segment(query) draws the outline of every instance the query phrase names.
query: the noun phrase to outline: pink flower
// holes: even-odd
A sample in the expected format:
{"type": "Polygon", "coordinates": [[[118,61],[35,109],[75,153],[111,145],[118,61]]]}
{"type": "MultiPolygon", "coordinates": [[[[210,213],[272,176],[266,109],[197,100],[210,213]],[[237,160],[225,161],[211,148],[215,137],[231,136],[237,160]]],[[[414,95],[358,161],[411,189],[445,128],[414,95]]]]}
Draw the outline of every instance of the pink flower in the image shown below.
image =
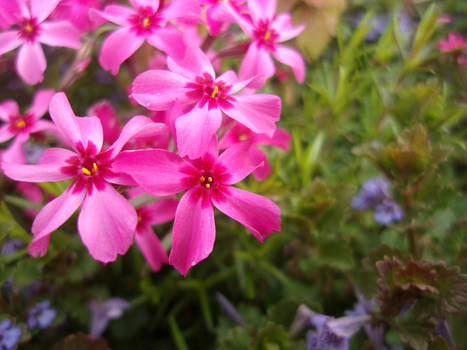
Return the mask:
{"type": "Polygon", "coordinates": [[[153,225],[159,225],[171,221],[174,217],[179,200],[174,198],[163,198],[151,204],[142,206],[136,209],[138,217],[138,221],[135,238],[137,245],[150,265],[153,271],[158,271],[161,267],[161,265],[168,262],[168,256],[158,237],[153,231],[151,227],[153,225]]]}
{"type": "Polygon", "coordinates": [[[291,137],[289,133],[283,129],[278,128],[272,136],[272,137],[262,134],[257,134],[239,124],[235,124],[232,128],[227,131],[221,140],[219,146],[220,149],[224,149],[230,147],[235,144],[241,142],[249,143],[251,146],[255,146],[250,149],[251,163],[264,163],[254,170],[253,174],[256,179],[260,181],[265,179],[271,172],[271,170],[267,158],[267,154],[261,149],[254,145],[266,145],[278,147],[286,151],[289,151],[289,144],[291,137]]]}
{"type": "Polygon", "coordinates": [[[123,128],[119,138],[106,150],[102,150],[103,136],[101,123],[97,117],[76,117],[64,93],[56,93],[51,101],[49,111],[52,119],[64,138],[74,151],[60,148],[51,148],[46,150],[36,165],[14,164],[3,162],[2,168],[6,176],[18,181],[37,182],[51,182],[72,179],[71,183],[65,192],[42,208],[32,224],[33,239],[27,249],[32,256],[42,256],[46,253],[51,233],[59,227],[82,205],[78,220],[78,230],[82,240],[94,259],[104,262],[114,261],[118,254],[124,254],[132,243],[137,222],[136,212],[131,203],[115,190],[111,184],[134,185],[133,180],[123,174],[114,171],[112,164],[115,158],[127,142],[136,134],[149,128],[155,133],[166,132],[165,126],[155,123],[143,116],[135,116],[123,128]]]}
{"type": "Polygon", "coordinates": [[[25,163],[25,158],[21,146],[29,139],[30,134],[46,130],[55,131],[55,127],[51,122],[40,120],[47,110],[51,99],[55,92],[48,89],[46,90],[39,90],[34,97],[32,105],[24,114],[20,113],[18,105],[14,100],[7,100],[0,104],[0,120],[4,122],[0,129],[0,142],[4,142],[9,140],[15,138],[6,151],[2,153],[2,157],[3,161],[19,163],[25,163]]]}
{"type": "Polygon", "coordinates": [[[122,152],[115,160],[114,167],[119,171],[128,173],[144,190],[154,195],[169,195],[188,190],[181,199],[176,211],[173,229],[173,239],[169,262],[185,276],[191,267],[207,257],[212,251],[215,239],[214,206],[224,213],[245,226],[258,240],[262,241],[275,230],[280,230],[280,208],[270,200],[262,196],[230,186],[240,181],[253,171],[259,164],[252,164],[248,155],[250,145],[246,143],[238,143],[217,156],[217,150],[193,161],[186,160],[175,154],[164,150],[142,150],[122,152]]]}
{"type": "Polygon", "coordinates": [[[235,95],[249,85],[253,79],[239,81],[234,71],[227,71],[216,79],[214,70],[209,60],[199,48],[190,48],[182,60],[168,59],[168,66],[171,71],[157,70],[149,70],[137,76],[132,85],[131,97],[146,108],[153,110],[167,110],[175,104],[181,108],[195,106],[186,112],[180,111],[181,116],[175,121],[176,139],[179,152],[181,156],[187,156],[193,159],[198,158],[206,152],[216,132],[220,127],[223,113],[257,133],[262,133],[272,136],[276,128],[275,122],[280,118],[281,101],[278,96],[266,94],[235,95]]]}
{"type": "Polygon", "coordinates": [[[200,18],[200,8],[197,1],[185,0],[174,0],[161,9],[159,0],[132,0],[130,1],[134,8],[120,5],[109,5],[102,11],[91,12],[122,27],[108,36],[104,42],[99,57],[99,62],[104,69],[109,70],[115,75],[118,73],[120,65],[127,59],[147,40],[149,44],[166,53],[172,56],[181,56],[184,54],[185,46],[183,35],[179,30],[166,24],[169,21],[182,18],[200,18]]]}
{"type": "Polygon", "coordinates": [[[450,33],[447,39],[442,40],[437,44],[437,48],[444,52],[449,52],[454,51],[452,53],[454,57],[460,66],[464,66],[467,65],[467,39],[461,35],[456,33],[450,33]]]}
{"type": "Polygon", "coordinates": [[[292,26],[290,14],[284,13],[276,16],[276,0],[249,0],[248,5],[250,16],[249,20],[239,15],[232,11],[231,14],[235,17],[237,22],[246,34],[253,40],[250,44],[246,54],[242,61],[239,74],[241,79],[247,79],[262,73],[265,80],[275,74],[275,67],[271,55],[280,62],[291,67],[298,82],[303,83],[305,76],[305,63],[302,57],[296,50],[278,44],[289,40],[299,35],[306,26],[302,25],[295,27],[292,26]]]}
{"type": "Polygon", "coordinates": [[[118,117],[115,111],[110,102],[106,100],[102,100],[97,102],[90,107],[88,111],[88,115],[93,115],[98,117],[102,125],[103,131],[104,142],[110,145],[115,142],[119,135],[121,130],[120,123],[118,117]]]}
{"type": "Polygon", "coordinates": [[[43,74],[46,68],[46,59],[40,43],[53,46],[62,46],[75,49],[79,49],[81,45],[79,32],[72,24],[67,21],[45,21],[57,5],[60,0],[32,0],[28,1],[24,0],[11,0],[0,2],[0,7],[7,11],[7,6],[13,6],[10,2],[14,3],[19,10],[15,14],[14,24],[18,27],[16,29],[8,30],[0,33],[0,55],[10,51],[21,45],[16,61],[16,69],[21,78],[27,83],[31,85],[37,84],[43,80],[43,74]]]}
{"type": "Polygon", "coordinates": [[[225,31],[228,27],[229,23],[235,22],[235,18],[230,15],[230,11],[236,11],[237,13],[241,13],[245,12],[243,4],[247,1],[245,0],[229,0],[225,1],[215,0],[201,0],[201,4],[203,4],[204,12],[206,17],[206,21],[210,35],[216,36],[220,34],[225,31]]]}
{"type": "Polygon", "coordinates": [[[97,23],[89,18],[89,9],[100,9],[103,4],[106,0],[62,0],[57,7],[54,13],[55,17],[66,19],[68,20],[82,32],[88,32],[96,28],[100,23],[97,23]]]}

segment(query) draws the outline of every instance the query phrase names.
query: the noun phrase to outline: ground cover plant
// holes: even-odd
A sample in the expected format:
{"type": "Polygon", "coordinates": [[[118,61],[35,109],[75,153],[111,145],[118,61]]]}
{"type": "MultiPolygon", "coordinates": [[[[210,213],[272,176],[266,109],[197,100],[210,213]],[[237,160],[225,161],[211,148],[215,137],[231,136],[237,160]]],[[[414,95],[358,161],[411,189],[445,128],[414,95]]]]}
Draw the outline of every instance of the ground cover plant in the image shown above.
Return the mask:
{"type": "Polygon", "coordinates": [[[0,349],[225,349],[229,350],[324,349],[382,349],[449,350],[467,348],[467,240],[466,153],[467,5],[464,1],[258,0],[0,0],[0,140],[2,144],[0,164],[0,349]]]}

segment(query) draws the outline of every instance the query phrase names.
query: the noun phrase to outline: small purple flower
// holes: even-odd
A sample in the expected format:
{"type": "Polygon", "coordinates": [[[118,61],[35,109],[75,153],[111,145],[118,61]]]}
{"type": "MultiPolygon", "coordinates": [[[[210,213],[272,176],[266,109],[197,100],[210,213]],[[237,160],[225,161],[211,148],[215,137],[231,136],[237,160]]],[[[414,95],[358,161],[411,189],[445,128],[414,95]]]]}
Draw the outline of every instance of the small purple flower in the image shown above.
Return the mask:
{"type": "Polygon", "coordinates": [[[7,238],[4,243],[1,249],[1,253],[6,256],[8,256],[12,255],[16,253],[18,249],[22,248],[24,246],[24,242],[20,240],[12,238],[7,238]]]}
{"type": "Polygon", "coordinates": [[[319,314],[315,314],[310,317],[310,323],[317,328],[314,330],[310,330],[307,334],[307,343],[306,350],[349,350],[349,339],[358,332],[361,327],[369,322],[371,317],[367,315],[357,316],[347,316],[336,319],[333,317],[319,314]]]}
{"type": "Polygon", "coordinates": [[[372,178],[368,180],[363,184],[361,189],[359,193],[352,199],[351,206],[353,209],[360,210],[365,210],[369,207],[377,204],[387,198],[389,198],[389,193],[390,183],[386,179],[378,177],[379,178],[372,178]]]}
{"type": "Polygon", "coordinates": [[[0,350],[8,350],[14,348],[19,341],[21,337],[22,331],[20,327],[12,324],[12,323],[9,319],[5,319],[0,322],[0,350]]]}
{"type": "Polygon", "coordinates": [[[375,207],[373,217],[375,221],[383,225],[388,225],[394,222],[399,221],[403,219],[404,215],[401,208],[397,203],[390,199],[386,199],[375,207]]]}
{"type": "Polygon", "coordinates": [[[36,144],[24,143],[21,147],[25,157],[26,161],[26,163],[31,164],[37,164],[38,161],[46,149],[46,147],[36,144]]]}
{"type": "Polygon", "coordinates": [[[118,298],[112,298],[104,302],[93,301],[89,304],[89,308],[92,313],[92,320],[90,328],[90,335],[96,337],[101,336],[107,327],[110,320],[118,319],[122,316],[124,312],[130,305],[126,300],[116,297],[118,298]]]}
{"type": "Polygon", "coordinates": [[[57,311],[51,307],[51,301],[45,300],[35,304],[28,312],[28,316],[27,323],[28,327],[32,330],[36,328],[44,329],[49,327],[57,316],[57,311]]]}

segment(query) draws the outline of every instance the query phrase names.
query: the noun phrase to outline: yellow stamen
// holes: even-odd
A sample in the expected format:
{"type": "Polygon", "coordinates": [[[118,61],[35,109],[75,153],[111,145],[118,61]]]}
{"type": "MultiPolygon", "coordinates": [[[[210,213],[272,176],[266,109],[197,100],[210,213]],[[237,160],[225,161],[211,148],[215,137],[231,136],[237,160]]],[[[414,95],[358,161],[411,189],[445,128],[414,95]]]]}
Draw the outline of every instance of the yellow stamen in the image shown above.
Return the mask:
{"type": "Polygon", "coordinates": [[[213,98],[215,98],[218,93],[219,93],[219,89],[217,85],[214,87],[214,89],[211,96],[213,98]]]}
{"type": "Polygon", "coordinates": [[[148,18],[144,18],[142,24],[144,28],[145,26],[145,28],[149,26],[150,24],[150,20],[148,18]]]}
{"type": "Polygon", "coordinates": [[[86,168],[84,167],[81,169],[84,174],[88,176],[92,175],[91,174],[91,172],[86,168]]]}
{"type": "Polygon", "coordinates": [[[246,141],[248,138],[248,136],[244,134],[241,134],[239,137],[239,141],[246,141]]]}
{"type": "Polygon", "coordinates": [[[27,32],[32,33],[34,29],[33,28],[30,24],[26,24],[25,29],[27,32]]]}
{"type": "Polygon", "coordinates": [[[206,180],[204,176],[201,176],[200,179],[201,182],[205,182],[205,180],[206,180]]]}
{"type": "Polygon", "coordinates": [[[137,222],[139,222],[143,219],[142,218],[139,214],[137,217],[137,222]]]}
{"type": "Polygon", "coordinates": [[[97,173],[98,169],[97,165],[94,161],[93,166],[92,172],[93,174],[97,173]]]}
{"type": "Polygon", "coordinates": [[[205,184],[205,188],[209,189],[211,185],[208,183],[209,184],[205,184]]]}
{"type": "Polygon", "coordinates": [[[263,39],[266,41],[270,39],[271,35],[271,34],[268,30],[265,34],[263,39]]]}
{"type": "Polygon", "coordinates": [[[21,119],[16,122],[16,126],[19,128],[22,128],[26,126],[26,124],[24,120],[21,119]]]}
{"type": "Polygon", "coordinates": [[[213,180],[212,177],[208,177],[208,181],[210,184],[213,180]]]}

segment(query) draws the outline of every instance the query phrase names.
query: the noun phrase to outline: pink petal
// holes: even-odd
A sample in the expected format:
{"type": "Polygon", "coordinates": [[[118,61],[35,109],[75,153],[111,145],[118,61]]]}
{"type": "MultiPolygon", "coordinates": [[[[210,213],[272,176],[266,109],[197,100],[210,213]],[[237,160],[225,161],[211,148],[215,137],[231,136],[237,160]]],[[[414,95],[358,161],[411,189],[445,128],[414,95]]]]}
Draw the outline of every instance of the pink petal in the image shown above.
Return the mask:
{"type": "Polygon", "coordinates": [[[255,178],[257,181],[261,181],[267,178],[267,176],[271,173],[271,169],[268,162],[267,155],[263,150],[255,147],[252,147],[251,151],[250,153],[252,158],[252,162],[258,163],[262,163],[262,165],[261,165],[254,170],[253,174],[255,178]]]}
{"type": "Polygon", "coordinates": [[[185,55],[186,45],[184,41],[184,37],[182,32],[174,28],[167,27],[163,28],[159,28],[153,31],[153,33],[147,37],[147,40],[151,45],[164,52],[169,56],[180,59],[185,55]]]}
{"type": "Polygon", "coordinates": [[[130,2],[135,8],[142,7],[152,7],[152,8],[155,12],[159,7],[160,0],[130,0],[130,2]]]}
{"type": "Polygon", "coordinates": [[[184,104],[189,101],[185,94],[186,91],[185,86],[189,81],[181,76],[170,71],[154,70],[149,70],[142,73],[136,77],[132,84],[131,97],[144,107],[151,110],[169,110],[176,100],[180,103],[184,104]]]}
{"type": "Polygon", "coordinates": [[[141,229],[136,231],[135,239],[138,246],[141,251],[149,264],[154,271],[158,271],[161,267],[161,265],[168,262],[168,257],[166,252],[159,239],[150,227],[145,227],[141,229]]]}
{"type": "Polygon", "coordinates": [[[260,159],[256,162],[252,162],[253,158],[250,153],[251,143],[249,142],[240,142],[230,147],[221,154],[218,159],[218,163],[222,164],[226,169],[226,171],[230,176],[225,183],[228,184],[233,184],[238,182],[242,180],[257,168],[263,161],[263,159],[260,159]]]}
{"type": "Polygon", "coordinates": [[[57,127],[59,131],[63,136],[68,144],[73,147],[76,148],[78,144],[82,143],[80,132],[80,129],[76,121],[76,117],[72,109],[66,96],[63,92],[57,92],[52,98],[49,104],[49,113],[53,121],[57,127]]]}
{"type": "Polygon", "coordinates": [[[186,50],[185,55],[182,59],[176,59],[176,57],[169,57],[167,61],[168,66],[170,70],[192,80],[197,76],[207,73],[213,77],[215,77],[215,72],[213,67],[209,59],[206,55],[200,48],[192,46],[188,46],[186,50]]]}
{"type": "Polygon", "coordinates": [[[70,22],[66,21],[48,21],[41,24],[41,30],[39,35],[38,40],[43,43],[52,46],[61,46],[75,49],[79,49],[81,47],[80,34],[79,30],[73,26],[70,22]]]}
{"type": "Polygon", "coordinates": [[[80,135],[81,140],[84,148],[86,149],[91,142],[96,148],[97,153],[101,150],[103,143],[103,131],[101,123],[98,117],[75,117],[74,119],[79,129],[80,135]]]}
{"type": "Polygon", "coordinates": [[[280,128],[277,128],[273,136],[271,137],[265,136],[267,135],[259,134],[255,135],[254,139],[254,143],[273,146],[278,147],[286,151],[290,150],[289,149],[289,145],[291,138],[290,134],[285,130],[280,128]]]}
{"type": "Polygon", "coordinates": [[[103,43],[99,57],[99,62],[104,69],[111,70],[112,74],[116,75],[118,72],[121,64],[133,54],[144,42],[144,37],[136,35],[134,31],[129,27],[125,27],[116,30],[107,37],[103,43]]]}
{"type": "Polygon", "coordinates": [[[9,117],[11,116],[15,116],[19,115],[19,109],[18,105],[16,101],[9,99],[11,100],[6,100],[0,104],[0,119],[6,122],[9,122],[10,118],[9,117]]]}
{"type": "Polygon", "coordinates": [[[265,238],[274,231],[280,231],[280,208],[268,198],[246,191],[234,187],[226,186],[225,189],[227,192],[224,197],[213,196],[212,200],[215,207],[225,214],[244,225],[261,243],[265,238]]]}
{"type": "Polygon", "coordinates": [[[242,61],[239,72],[240,78],[244,80],[261,75],[261,79],[255,79],[256,84],[250,87],[258,88],[262,86],[268,78],[274,75],[275,71],[275,66],[273,61],[269,53],[263,47],[259,47],[257,42],[253,41],[250,45],[245,56],[242,61]]]}
{"type": "Polygon", "coordinates": [[[174,0],[169,3],[161,12],[163,18],[168,21],[176,19],[186,20],[190,21],[201,22],[201,7],[198,1],[186,0],[174,0]]]}
{"type": "Polygon", "coordinates": [[[0,56],[7,52],[13,50],[22,44],[23,40],[20,39],[18,31],[14,30],[10,30],[12,31],[5,31],[0,33],[0,56]]]}
{"type": "Polygon", "coordinates": [[[17,181],[40,182],[49,182],[66,180],[72,177],[61,171],[61,167],[66,166],[66,161],[71,157],[76,155],[76,154],[65,149],[57,148],[49,148],[44,152],[39,161],[38,164],[33,165],[23,164],[15,164],[4,162],[1,165],[3,171],[5,175],[17,181]]]}
{"type": "Polygon", "coordinates": [[[24,4],[20,4],[18,0],[8,0],[6,1],[0,1],[0,28],[5,29],[18,22],[21,17],[27,17],[28,14],[23,14],[22,16],[21,10],[25,7],[24,4]]]}
{"type": "Polygon", "coordinates": [[[38,23],[40,23],[48,17],[56,7],[61,0],[30,0],[31,15],[38,18],[38,23]]]}
{"type": "Polygon", "coordinates": [[[56,127],[53,123],[46,120],[37,120],[33,128],[31,129],[30,133],[34,133],[42,131],[47,131],[51,132],[55,135],[59,137],[60,135],[57,128],[56,127]]]}
{"type": "Polygon", "coordinates": [[[136,116],[129,120],[122,129],[121,133],[119,137],[109,149],[111,159],[115,157],[119,153],[129,140],[136,136],[139,133],[143,131],[150,132],[155,136],[168,133],[168,129],[164,124],[160,123],[155,123],[150,119],[144,116],[140,115],[141,116],[136,116]]]}
{"type": "Polygon", "coordinates": [[[35,85],[43,80],[43,74],[46,68],[47,63],[42,49],[39,43],[30,43],[26,42],[20,47],[16,62],[16,68],[18,73],[23,80],[27,83],[31,85],[35,85]]]}
{"type": "Polygon", "coordinates": [[[137,221],[137,215],[135,210],[128,200],[120,194],[110,185],[106,183],[105,187],[102,191],[94,187],[91,194],[88,193],[83,203],[81,211],[78,218],[78,230],[83,243],[88,249],[93,258],[104,263],[113,261],[117,258],[117,254],[125,254],[133,242],[137,221]]]}
{"type": "Polygon", "coordinates": [[[277,44],[276,49],[273,53],[274,57],[280,62],[291,67],[298,82],[303,83],[305,76],[305,62],[303,58],[296,50],[282,46],[278,45],[277,44]]]}
{"type": "Polygon", "coordinates": [[[22,145],[29,139],[29,133],[18,133],[12,143],[8,147],[7,149],[3,151],[1,155],[1,159],[3,163],[20,164],[26,164],[26,159],[24,153],[22,149],[22,145]]]}
{"type": "Polygon", "coordinates": [[[176,213],[173,231],[172,246],[169,258],[169,263],[175,267],[185,277],[189,269],[200,261],[206,258],[212,251],[215,239],[215,226],[213,209],[211,203],[204,203],[203,199],[196,194],[197,189],[193,188],[186,193],[181,199],[176,213]]]}
{"type": "Polygon", "coordinates": [[[31,108],[29,110],[35,117],[37,119],[41,118],[46,112],[48,110],[50,101],[55,93],[55,91],[51,89],[40,89],[42,90],[38,90],[34,97],[31,108]]]}
{"type": "Polygon", "coordinates": [[[236,22],[241,28],[248,37],[253,37],[255,29],[249,18],[246,18],[236,11],[234,7],[228,2],[222,2],[216,7],[214,11],[212,11],[212,16],[215,20],[223,22],[236,22]]]}
{"type": "Polygon", "coordinates": [[[250,13],[253,18],[255,23],[262,19],[267,19],[272,20],[275,15],[277,4],[277,0],[248,0],[248,6],[250,10],[250,13]]]}
{"type": "Polygon", "coordinates": [[[187,156],[192,159],[198,158],[204,155],[207,151],[212,140],[220,126],[223,117],[219,109],[209,109],[207,104],[202,108],[196,106],[189,112],[183,115],[176,120],[175,123],[177,139],[177,146],[181,157],[187,156]]]}
{"type": "Polygon", "coordinates": [[[240,123],[257,133],[263,133],[272,136],[276,129],[275,123],[280,119],[281,101],[278,96],[266,94],[256,94],[252,95],[236,96],[236,101],[233,103],[233,107],[227,109],[223,108],[223,112],[240,123]]]}
{"type": "Polygon", "coordinates": [[[92,8],[89,12],[89,15],[91,19],[98,17],[111,22],[117,24],[121,26],[129,26],[130,24],[128,18],[136,12],[127,6],[117,5],[109,5],[105,7],[104,11],[100,11],[92,8]]]}
{"type": "Polygon", "coordinates": [[[0,127],[0,142],[4,142],[8,140],[9,140],[16,135],[15,133],[10,130],[10,126],[7,124],[5,124],[0,127]]]}
{"type": "Polygon", "coordinates": [[[76,192],[72,190],[74,186],[70,186],[64,193],[50,202],[42,208],[34,219],[31,230],[34,236],[28,248],[29,254],[35,257],[45,255],[47,250],[50,236],[51,233],[61,226],[64,222],[68,220],[71,216],[81,204],[84,198],[85,192],[81,191],[76,192]]]}
{"type": "Polygon", "coordinates": [[[159,225],[171,221],[175,216],[176,209],[178,205],[179,200],[175,198],[163,198],[151,204],[145,206],[148,210],[148,215],[147,219],[149,224],[155,225],[159,225]]]}
{"type": "Polygon", "coordinates": [[[129,174],[136,182],[148,192],[157,196],[171,195],[186,190],[190,185],[184,180],[188,177],[184,169],[194,169],[194,167],[174,153],[160,149],[153,149],[151,150],[125,151],[120,153],[115,159],[112,165],[112,169],[117,172],[129,174]]]}
{"type": "Polygon", "coordinates": [[[277,16],[271,25],[271,29],[275,30],[279,36],[277,42],[281,42],[289,40],[297,36],[305,29],[305,25],[300,25],[296,27],[293,27],[291,19],[291,15],[288,13],[284,13],[277,16]]]}

